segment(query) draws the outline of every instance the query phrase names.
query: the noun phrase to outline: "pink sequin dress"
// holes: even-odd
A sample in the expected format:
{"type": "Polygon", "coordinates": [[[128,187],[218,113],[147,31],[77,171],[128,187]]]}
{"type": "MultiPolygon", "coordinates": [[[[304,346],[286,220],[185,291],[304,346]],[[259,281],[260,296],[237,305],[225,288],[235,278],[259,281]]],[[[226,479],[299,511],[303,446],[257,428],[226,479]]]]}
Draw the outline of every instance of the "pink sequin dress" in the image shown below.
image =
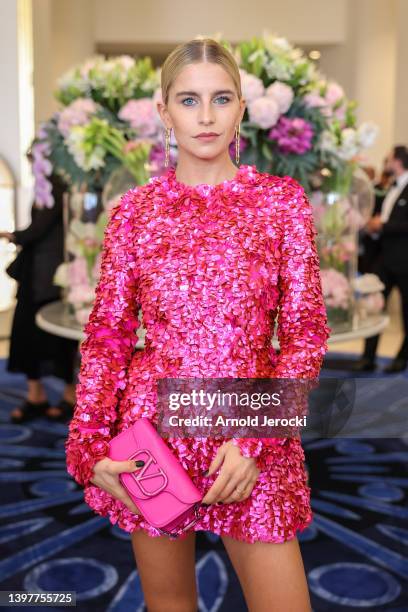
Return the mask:
{"type": "MultiPolygon", "coordinates": [[[[157,379],[169,377],[318,378],[330,331],[323,300],[311,205],[299,183],[289,177],[282,178],[258,171],[254,165],[240,165],[234,178],[215,185],[201,184],[190,186],[177,180],[174,168],[127,192],[111,212],[105,234],[100,280],[80,351],[82,356],[77,389],[77,402],[65,445],[68,471],[85,490],[84,499],[92,509],[128,532],[143,528],[153,537],[161,534],[104,490],[90,483],[94,463],[106,455],[109,439],[143,415],[156,422],[157,379]],[[141,306],[146,333],[144,350],[134,350],[141,306]],[[278,314],[279,355],[271,344],[274,320],[278,314]]],[[[195,530],[206,530],[247,542],[284,542],[309,525],[312,519],[303,448],[298,438],[233,438],[244,456],[254,457],[261,472],[249,498],[239,502],[203,507],[195,530]]],[[[204,495],[218,475],[204,476],[222,440],[209,438],[173,438],[165,439],[204,495]]]]}

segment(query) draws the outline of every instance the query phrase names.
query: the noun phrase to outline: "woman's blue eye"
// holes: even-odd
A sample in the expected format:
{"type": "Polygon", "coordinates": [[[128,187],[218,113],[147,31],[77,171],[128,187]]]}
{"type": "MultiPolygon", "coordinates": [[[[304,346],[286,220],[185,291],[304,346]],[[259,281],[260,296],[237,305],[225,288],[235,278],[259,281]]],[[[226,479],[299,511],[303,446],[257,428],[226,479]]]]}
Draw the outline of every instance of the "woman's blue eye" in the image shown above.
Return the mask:
{"type": "Polygon", "coordinates": [[[229,101],[229,98],[226,96],[220,96],[216,99],[222,99],[226,100],[227,103],[229,101]]]}
{"type": "MultiPolygon", "coordinates": [[[[228,102],[230,100],[229,97],[225,96],[220,96],[215,99],[217,100],[222,100],[226,101],[221,103],[224,104],[228,102]]],[[[193,101],[194,103],[194,99],[191,97],[187,97],[189,98],[184,98],[182,101],[183,104],[187,106],[192,106],[192,104],[188,103],[189,104],[184,104],[188,101],[193,101]]]]}

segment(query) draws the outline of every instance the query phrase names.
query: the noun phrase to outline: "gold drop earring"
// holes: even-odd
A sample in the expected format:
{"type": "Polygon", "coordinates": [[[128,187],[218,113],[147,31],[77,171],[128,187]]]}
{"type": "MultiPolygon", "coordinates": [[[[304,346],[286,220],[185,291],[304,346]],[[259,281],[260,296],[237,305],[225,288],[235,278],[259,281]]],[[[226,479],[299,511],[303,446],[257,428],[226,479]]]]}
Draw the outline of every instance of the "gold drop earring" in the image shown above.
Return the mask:
{"type": "Polygon", "coordinates": [[[236,164],[239,165],[240,157],[240,123],[235,129],[235,156],[236,164]]]}
{"type": "Polygon", "coordinates": [[[171,132],[172,128],[166,128],[165,133],[165,160],[164,164],[167,168],[169,164],[170,152],[170,140],[171,132]]]}

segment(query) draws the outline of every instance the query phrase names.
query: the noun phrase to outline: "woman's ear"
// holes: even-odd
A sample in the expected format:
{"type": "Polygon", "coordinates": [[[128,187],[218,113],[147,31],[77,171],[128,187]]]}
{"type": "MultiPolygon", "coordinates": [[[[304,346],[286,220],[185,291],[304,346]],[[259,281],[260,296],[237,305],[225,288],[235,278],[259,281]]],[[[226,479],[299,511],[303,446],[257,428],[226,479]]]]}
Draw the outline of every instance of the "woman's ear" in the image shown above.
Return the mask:
{"type": "Polygon", "coordinates": [[[164,103],[160,101],[156,103],[157,111],[158,112],[165,127],[169,129],[171,127],[172,127],[169,123],[168,113],[166,107],[164,103]]]}
{"type": "Polygon", "coordinates": [[[246,106],[246,101],[243,97],[240,101],[240,123],[242,120],[245,112],[246,106]]]}

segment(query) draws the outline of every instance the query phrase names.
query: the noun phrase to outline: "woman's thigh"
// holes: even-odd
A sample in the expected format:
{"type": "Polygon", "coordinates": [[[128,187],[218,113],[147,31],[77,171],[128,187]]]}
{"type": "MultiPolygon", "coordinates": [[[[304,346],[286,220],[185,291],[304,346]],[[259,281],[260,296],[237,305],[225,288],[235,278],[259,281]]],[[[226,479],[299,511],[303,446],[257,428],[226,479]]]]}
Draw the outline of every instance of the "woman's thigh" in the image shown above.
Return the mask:
{"type": "Polygon", "coordinates": [[[195,566],[195,545],[196,537],[195,532],[191,532],[183,539],[171,540],[167,536],[151,537],[142,528],[131,534],[132,546],[141,582],[146,605],[149,612],[197,612],[197,596],[195,566]]]}
{"type": "Polygon", "coordinates": [[[247,543],[238,541],[228,536],[222,536],[224,545],[241,584],[249,611],[256,612],[305,612],[311,612],[310,599],[304,567],[297,538],[283,543],[267,543],[263,542],[247,543]]]}

